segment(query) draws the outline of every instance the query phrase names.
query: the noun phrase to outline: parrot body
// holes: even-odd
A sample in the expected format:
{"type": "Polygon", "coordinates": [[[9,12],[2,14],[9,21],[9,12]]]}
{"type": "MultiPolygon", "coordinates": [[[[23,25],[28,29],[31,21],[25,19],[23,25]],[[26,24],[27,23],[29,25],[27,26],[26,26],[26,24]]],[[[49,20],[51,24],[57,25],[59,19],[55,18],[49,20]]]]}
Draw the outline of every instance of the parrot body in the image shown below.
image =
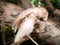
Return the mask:
{"type": "Polygon", "coordinates": [[[19,40],[19,38],[23,38],[23,37],[28,35],[33,31],[35,22],[35,19],[31,18],[30,19],[28,18],[26,19],[25,20],[21,25],[18,30],[18,32],[15,38],[15,42],[19,40]]]}
{"type": "Polygon", "coordinates": [[[48,13],[46,9],[41,7],[37,7],[32,9],[26,9],[28,10],[24,11],[19,15],[18,16],[16,20],[14,22],[12,28],[16,31],[18,28],[18,31],[14,41],[14,43],[16,43],[20,41],[21,41],[21,39],[25,36],[29,37],[29,39],[37,45],[39,44],[37,43],[29,36],[30,32],[31,34],[34,28],[34,24],[35,24],[38,19],[39,21],[39,18],[41,18],[45,21],[46,21],[48,17],[48,13]]]}

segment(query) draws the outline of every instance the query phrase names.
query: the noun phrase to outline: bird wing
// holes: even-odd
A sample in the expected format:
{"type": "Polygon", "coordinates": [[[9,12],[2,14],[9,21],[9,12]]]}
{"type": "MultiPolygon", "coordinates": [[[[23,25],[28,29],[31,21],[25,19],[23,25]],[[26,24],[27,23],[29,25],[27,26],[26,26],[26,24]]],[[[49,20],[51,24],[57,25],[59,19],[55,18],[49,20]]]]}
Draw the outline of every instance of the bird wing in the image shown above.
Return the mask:
{"type": "Polygon", "coordinates": [[[20,25],[25,17],[33,12],[32,8],[30,9],[26,9],[28,10],[23,11],[19,14],[14,22],[13,21],[12,29],[16,31],[17,29],[20,25]]]}
{"type": "Polygon", "coordinates": [[[34,20],[30,19],[26,19],[28,20],[24,20],[26,21],[22,23],[18,30],[17,34],[15,38],[15,42],[19,41],[19,40],[25,36],[29,35],[33,30],[34,26],[34,20]]]}

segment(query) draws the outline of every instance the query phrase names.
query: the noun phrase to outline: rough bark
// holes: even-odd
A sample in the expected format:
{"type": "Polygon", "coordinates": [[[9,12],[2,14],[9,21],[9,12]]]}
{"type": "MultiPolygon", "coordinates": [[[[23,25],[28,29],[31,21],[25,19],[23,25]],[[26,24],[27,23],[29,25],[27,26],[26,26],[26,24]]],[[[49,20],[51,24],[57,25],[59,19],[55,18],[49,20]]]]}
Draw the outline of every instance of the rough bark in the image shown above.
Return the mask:
{"type": "MultiPolygon", "coordinates": [[[[16,4],[6,3],[5,2],[3,3],[4,2],[0,3],[2,8],[2,10],[0,10],[0,13],[3,13],[1,12],[5,13],[5,21],[6,23],[11,25],[17,16],[19,13],[20,15],[20,12],[24,9],[20,7],[15,5],[16,4]],[[5,11],[2,11],[3,10],[5,11]]],[[[0,7],[0,9],[1,9],[1,8],[0,7]]]]}
{"type": "Polygon", "coordinates": [[[60,10],[55,8],[49,0],[43,0],[43,1],[46,5],[47,8],[51,11],[52,11],[53,14],[57,16],[60,16],[60,10]]]}
{"type": "MultiPolygon", "coordinates": [[[[5,23],[12,26],[12,24],[15,19],[19,13],[24,9],[13,4],[10,4],[10,3],[6,3],[1,6],[3,7],[3,10],[6,10],[4,11],[6,15],[5,23]],[[13,7],[11,7],[12,5],[13,7]],[[11,8],[13,8],[12,10],[11,8]],[[6,8],[9,7],[9,8],[6,8]],[[4,8],[4,7],[6,7],[4,8]],[[15,9],[17,9],[15,10],[15,9]],[[11,11],[9,12],[9,11],[11,11]],[[7,6],[6,6],[7,5],[7,6]],[[9,6],[8,5],[9,5],[9,6]],[[11,8],[10,7],[11,7],[11,8]],[[17,11],[16,11],[17,10],[17,11]],[[11,12],[11,13],[10,12],[11,12]]],[[[53,21],[50,21],[50,22],[53,22],[52,25],[54,25],[55,24],[55,26],[58,26],[58,25],[56,25],[56,23],[53,22],[53,21]]]]}
{"type": "Polygon", "coordinates": [[[52,24],[54,23],[48,22],[46,24],[46,30],[48,30],[44,33],[42,33],[42,37],[46,39],[47,42],[51,41],[50,42],[55,44],[56,45],[60,45],[59,39],[60,41],[59,37],[60,39],[60,31],[57,27],[52,24]],[[53,43],[52,41],[53,39],[53,43]]]}
{"type": "Polygon", "coordinates": [[[0,24],[1,27],[0,32],[2,32],[1,36],[3,44],[4,45],[6,45],[5,33],[5,28],[4,30],[5,26],[5,22],[4,21],[5,17],[5,13],[4,13],[1,15],[0,16],[1,20],[0,18],[1,22],[1,26],[0,24]]]}
{"type": "Polygon", "coordinates": [[[31,8],[32,6],[29,2],[29,0],[21,0],[22,6],[26,8],[27,10],[27,8],[31,8]]]}
{"type": "MultiPolygon", "coordinates": [[[[17,17],[17,16],[24,8],[21,8],[21,7],[14,5],[14,4],[6,3],[1,5],[4,11],[3,12],[5,12],[6,16],[5,23],[11,26],[12,26],[12,24],[16,17],[17,17]],[[10,8],[7,8],[7,6],[10,8]],[[11,8],[13,8],[12,10],[11,8]],[[10,6],[13,6],[13,7],[10,6]],[[9,11],[11,11],[9,12],[9,11]],[[7,6],[6,5],[7,5],[7,6]],[[9,6],[8,6],[9,5],[9,6]],[[5,7],[5,8],[4,7],[5,7]],[[11,8],[10,7],[11,7],[11,8]],[[7,10],[7,11],[6,11],[7,10]],[[10,13],[11,12],[11,13],[10,13]]],[[[52,36],[50,38],[52,38],[58,36],[60,33],[59,29],[56,27],[54,27],[59,25],[53,25],[54,23],[51,23],[51,21],[50,22],[48,21],[49,23],[46,23],[47,26],[46,26],[47,28],[46,28],[47,32],[42,33],[42,37],[47,37],[47,35],[52,36]],[[51,23],[51,25],[48,24],[51,23]],[[53,33],[51,34],[51,33],[53,33]],[[57,33],[57,34],[56,34],[57,33]]],[[[41,38],[39,33],[39,38],[41,38]]],[[[0,11],[0,13],[3,13],[0,11]]],[[[53,21],[52,22],[53,22],[53,21]]],[[[56,24],[56,23],[55,23],[56,24]]],[[[57,40],[57,39],[56,40],[57,40]]]]}

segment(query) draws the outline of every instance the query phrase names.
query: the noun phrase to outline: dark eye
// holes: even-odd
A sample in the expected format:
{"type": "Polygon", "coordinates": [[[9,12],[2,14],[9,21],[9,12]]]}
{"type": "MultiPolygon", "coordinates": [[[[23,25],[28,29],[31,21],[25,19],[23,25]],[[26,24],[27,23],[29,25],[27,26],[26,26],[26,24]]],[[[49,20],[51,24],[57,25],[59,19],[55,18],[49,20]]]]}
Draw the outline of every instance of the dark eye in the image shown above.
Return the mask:
{"type": "Polygon", "coordinates": [[[43,18],[39,18],[40,21],[43,21],[43,18]]]}
{"type": "Polygon", "coordinates": [[[0,15],[4,14],[3,13],[3,11],[0,11],[0,15]]]}

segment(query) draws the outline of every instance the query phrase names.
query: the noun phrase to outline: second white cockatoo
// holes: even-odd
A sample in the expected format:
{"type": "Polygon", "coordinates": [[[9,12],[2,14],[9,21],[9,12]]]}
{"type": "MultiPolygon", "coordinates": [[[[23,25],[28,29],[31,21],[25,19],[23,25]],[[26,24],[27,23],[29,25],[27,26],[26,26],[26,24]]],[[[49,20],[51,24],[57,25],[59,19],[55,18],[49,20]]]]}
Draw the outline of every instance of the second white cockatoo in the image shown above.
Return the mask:
{"type": "MultiPolygon", "coordinates": [[[[46,9],[42,7],[38,7],[34,8],[28,9],[20,13],[19,17],[18,15],[17,17],[13,24],[12,28],[13,28],[16,33],[17,28],[18,30],[18,31],[15,38],[14,43],[18,42],[17,43],[20,41],[21,41],[21,39],[25,36],[30,37],[28,38],[32,38],[29,36],[30,34],[30,32],[31,34],[34,28],[34,24],[35,24],[38,19],[39,21],[39,18],[44,18],[42,19],[46,21],[48,17],[48,13],[46,9]]],[[[39,45],[32,39],[30,39],[37,45],[39,45]]]]}

